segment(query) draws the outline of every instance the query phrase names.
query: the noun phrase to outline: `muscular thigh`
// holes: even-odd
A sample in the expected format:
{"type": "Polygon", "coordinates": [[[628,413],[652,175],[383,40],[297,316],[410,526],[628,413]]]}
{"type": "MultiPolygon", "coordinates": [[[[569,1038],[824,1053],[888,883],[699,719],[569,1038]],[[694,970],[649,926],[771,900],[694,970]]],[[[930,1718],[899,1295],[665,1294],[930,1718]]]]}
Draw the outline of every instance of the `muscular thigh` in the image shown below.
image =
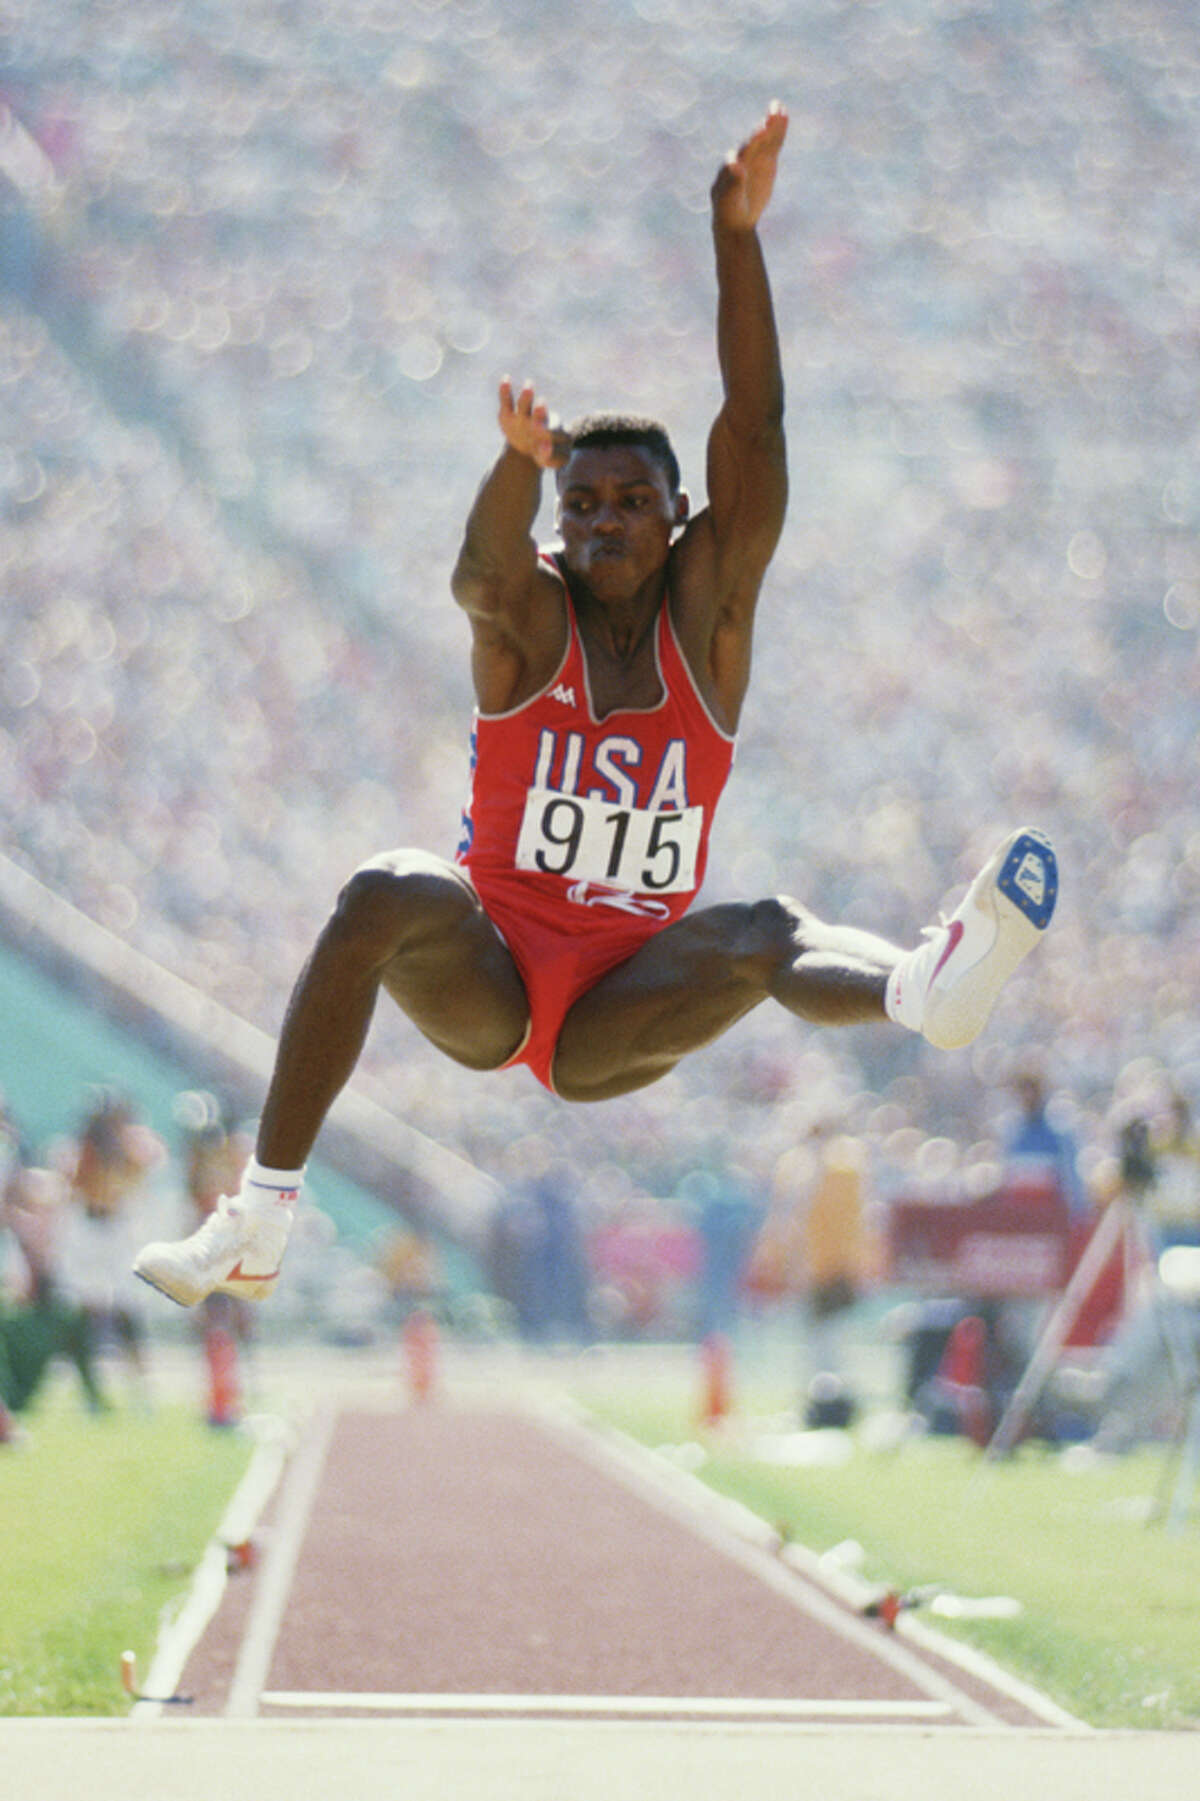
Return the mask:
{"type": "Polygon", "coordinates": [[[507,1061],[519,1047],[529,1027],[526,991],[508,948],[460,867],[424,852],[393,851],[372,859],[352,877],[341,906],[356,908],[380,935],[382,986],[432,1044],[459,1062],[476,1069],[495,1068],[507,1061]]]}
{"type": "Polygon", "coordinates": [[[604,1099],[645,1086],[668,1072],[684,1055],[712,1041],[766,997],[768,980],[780,957],[784,923],[774,902],[751,905],[728,905],[702,910],[666,927],[580,997],[566,1017],[558,1042],[554,1065],[554,1089],[567,1100],[604,1099]]]}

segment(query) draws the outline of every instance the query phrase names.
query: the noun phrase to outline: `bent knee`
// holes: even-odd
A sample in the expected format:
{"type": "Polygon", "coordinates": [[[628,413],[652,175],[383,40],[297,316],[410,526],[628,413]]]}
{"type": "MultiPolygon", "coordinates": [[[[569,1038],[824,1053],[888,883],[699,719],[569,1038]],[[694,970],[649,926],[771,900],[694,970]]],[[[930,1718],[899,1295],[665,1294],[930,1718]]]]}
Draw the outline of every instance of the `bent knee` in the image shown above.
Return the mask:
{"type": "Polygon", "coordinates": [[[704,925],[695,948],[700,979],[718,983],[724,974],[751,980],[769,980],[772,971],[782,963],[788,964],[807,952],[826,948],[830,930],[810,909],[785,894],[714,909],[700,918],[704,925]]]}
{"type": "Polygon", "coordinates": [[[476,896],[456,866],[423,851],[396,851],[379,856],[359,866],[342,888],[325,931],[345,941],[352,941],[379,960],[386,960],[415,932],[435,923],[442,928],[451,916],[462,918],[479,909],[476,896]]]}
{"type": "Polygon", "coordinates": [[[722,908],[714,909],[712,915],[716,948],[727,953],[736,960],[765,958],[772,959],[782,954],[794,954],[819,935],[820,923],[807,909],[789,897],[781,895],[730,906],[728,913],[722,908]]]}
{"type": "Polygon", "coordinates": [[[759,927],[771,943],[788,947],[793,952],[819,948],[829,929],[808,907],[787,895],[777,895],[755,904],[753,911],[758,915],[759,927]]]}

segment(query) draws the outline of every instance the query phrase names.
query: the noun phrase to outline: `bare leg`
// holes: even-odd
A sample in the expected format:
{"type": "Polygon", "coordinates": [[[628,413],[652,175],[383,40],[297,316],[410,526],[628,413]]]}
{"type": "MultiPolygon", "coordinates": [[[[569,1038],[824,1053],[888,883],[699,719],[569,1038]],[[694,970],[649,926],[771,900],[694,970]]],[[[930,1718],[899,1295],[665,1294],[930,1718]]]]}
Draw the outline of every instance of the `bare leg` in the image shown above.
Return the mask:
{"type": "Polygon", "coordinates": [[[302,1168],[330,1106],[352,1073],[363,1048],[381,985],[435,1046],[473,1070],[499,1067],[518,1049],[528,1026],[525,990],[508,951],[466,880],[454,865],[424,853],[400,851],[375,859],[350,878],[296,985],[288,1007],[258,1135],[257,1158],[267,1168],[290,1170],[302,1168]]]}
{"type": "Polygon", "coordinates": [[[686,1054],[712,1041],[764,1000],[773,997],[798,1017],[829,1026],[883,1020],[886,978],[902,952],[884,940],[854,928],[826,925],[793,900],[781,898],[748,905],[731,904],[700,911],[667,928],[580,998],[566,1018],[553,1065],[556,1091],[569,1100],[605,1099],[647,1085],[668,1072],[686,1054]]]}
{"type": "Polygon", "coordinates": [[[133,1263],[136,1275],[182,1306],[194,1306],[214,1293],[259,1301],[273,1292],[291,1229],[299,1180],[325,1116],[358,1061],[381,987],[386,989],[432,1043],[465,1066],[486,1070],[505,1062],[519,1048],[528,1026],[528,1000],[513,960],[470,884],[455,866],[423,853],[396,851],[358,870],[347,884],[294,990],[283,1028],[255,1152],[236,1196],[226,1196],[190,1238],[145,1245],[133,1263]]]}

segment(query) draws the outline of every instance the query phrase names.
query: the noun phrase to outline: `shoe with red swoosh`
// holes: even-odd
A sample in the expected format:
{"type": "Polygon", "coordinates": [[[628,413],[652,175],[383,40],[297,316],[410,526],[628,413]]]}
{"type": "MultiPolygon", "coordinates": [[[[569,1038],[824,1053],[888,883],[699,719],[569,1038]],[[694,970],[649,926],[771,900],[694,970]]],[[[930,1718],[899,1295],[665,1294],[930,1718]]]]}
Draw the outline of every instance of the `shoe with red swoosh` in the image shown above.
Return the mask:
{"type": "Polygon", "coordinates": [[[924,943],[903,956],[888,981],[888,1015],[924,1035],[929,1042],[942,1049],[960,1048],[972,1042],[986,1024],[998,995],[1016,967],[1041,938],[1053,915],[1058,891],[1057,860],[1048,839],[1041,833],[1024,827],[1004,841],[977,876],[951,918],[926,930],[924,943]]]}
{"type": "Polygon", "coordinates": [[[248,1208],[238,1199],[222,1198],[214,1212],[190,1237],[179,1241],[149,1243],[133,1262],[134,1273],[181,1306],[192,1307],[214,1292],[249,1300],[266,1299],[276,1284],[291,1225],[292,1207],[276,1203],[262,1208],[248,1208]]]}

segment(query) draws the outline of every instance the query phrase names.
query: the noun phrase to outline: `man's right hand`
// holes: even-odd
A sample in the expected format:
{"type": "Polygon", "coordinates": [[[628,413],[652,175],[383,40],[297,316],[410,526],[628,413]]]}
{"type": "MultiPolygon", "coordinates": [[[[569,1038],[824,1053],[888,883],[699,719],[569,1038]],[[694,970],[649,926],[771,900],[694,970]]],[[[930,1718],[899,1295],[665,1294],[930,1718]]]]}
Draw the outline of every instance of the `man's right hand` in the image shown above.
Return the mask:
{"type": "Polygon", "coordinates": [[[548,407],[536,398],[532,384],[526,383],[515,397],[511,380],[506,377],[501,382],[499,392],[499,424],[510,447],[544,469],[560,468],[570,455],[571,441],[569,435],[552,423],[548,407]]]}

